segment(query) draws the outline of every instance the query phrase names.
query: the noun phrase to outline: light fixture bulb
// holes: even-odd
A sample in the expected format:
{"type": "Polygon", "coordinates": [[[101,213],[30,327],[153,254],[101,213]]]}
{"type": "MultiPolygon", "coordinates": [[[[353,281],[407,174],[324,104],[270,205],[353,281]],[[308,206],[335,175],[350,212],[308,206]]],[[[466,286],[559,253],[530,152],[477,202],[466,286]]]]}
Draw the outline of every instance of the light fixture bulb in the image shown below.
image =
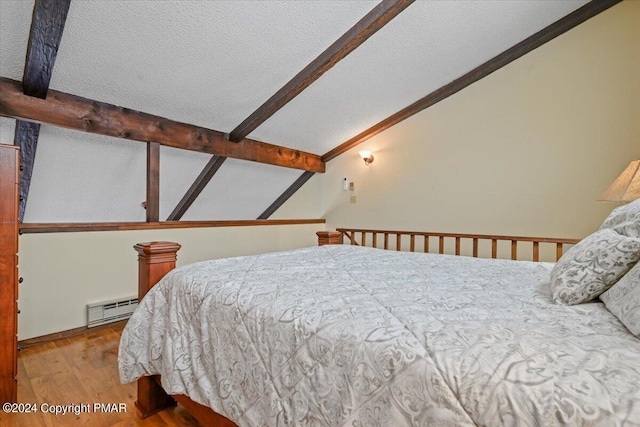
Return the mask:
{"type": "Polygon", "coordinates": [[[362,150],[364,151],[360,151],[359,154],[362,158],[364,161],[366,165],[368,165],[374,161],[374,157],[371,151],[367,150],[362,150]]]}

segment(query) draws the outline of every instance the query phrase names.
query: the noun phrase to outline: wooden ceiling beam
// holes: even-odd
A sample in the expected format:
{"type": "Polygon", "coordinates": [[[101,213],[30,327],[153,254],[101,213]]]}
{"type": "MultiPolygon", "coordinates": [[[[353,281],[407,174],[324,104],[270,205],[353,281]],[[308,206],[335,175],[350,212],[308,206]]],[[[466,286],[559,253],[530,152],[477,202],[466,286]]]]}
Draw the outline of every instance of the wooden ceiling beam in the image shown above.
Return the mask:
{"type": "Polygon", "coordinates": [[[40,130],[40,124],[26,121],[16,120],[14,135],[14,140],[13,144],[20,147],[20,180],[19,191],[20,195],[19,204],[19,222],[23,222],[26,206],[35,160],[35,156],[40,130]]]}
{"type": "MultiPolygon", "coordinates": [[[[25,95],[41,98],[46,97],[62,36],[71,0],[35,0],[22,82],[23,91],[25,95]]],[[[40,124],[17,120],[15,129],[14,144],[20,147],[21,155],[19,222],[23,221],[34,164],[40,128],[40,124]]]]}
{"type": "Polygon", "coordinates": [[[300,188],[315,174],[312,172],[305,171],[302,175],[275,200],[257,219],[260,220],[266,220],[300,188]]]}
{"type": "Polygon", "coordinates": [[[42,98],[46,97],[66,21],[71,0],[36,0],[34,5],[23,78],[23,90],[26,95],[42,98]]]}
{"type": "Polygon", "coordinates": [[[180,201],[174,209],[167,219],[167,221],[176,221],[181,219],[184,214],[193,203],[215,174],[222,165],[226,159],[226,157],[218,156],[213,156],[180,201]]]}
{"type": "Polygon", "coordinates": [[[249,139],[245,139],[237,143],[230,142],[222,132],[179,122],[168,119],[57,91],[49,91],[46,100],[23,95],[21,82],[5,78],[0,78],[0,116],[40,123],[46,123],[70,129],[120,138],[142,142],[152,141],[166,146],[286,167],[317,172],[325,172],[325,165],[318,155],[249,139]]]}
{"type": "MultiPolygon", "coordinates": [[[[231,132],[229,137],[230,141],[238,141],[245,137],[300,93],[341,60],[358,47],[410,5],[415,0],[384,0],[373,9],[286,84],[231,132]]],[[[314,171],[306,171],[275,200],[257,219],[267,219],[314,175],[314,171]]]]}
{"type": "MultiPolygon", "coordinates": [[[[322,160],[327,162],[392,126],[450,96],[515,60],[520,57],[618,3],[623,0],[593,0],[584,6],[571,13],[474,69],[468,73],[422,98],[414,103],[336,147],[322,156],[322,160]]],[[[258,218],[268,218],[312,176],[303,174],[258,218]]]]}
{"type": "Polygon", "coordinates": [[[503,52],[452,82],[436,90],[336,147],[323,155],[322,160],[326,162],[331,160],[352,148],[421,111],[443,100],[519,58],[594,16],[613,6],[623,0],[593,0],[585,5],[503,52]]]}
{"type": "Polygon", "coordinates": [[[290,101],[341,60],[358,47],[411,4],[415,0],[383,0],[336,41],[310,63],[232,131],[229,136],[229,141],[239,142],[290,101]]]}
{"type": "MultiPolygon", "coordinates": [[[[415,0],[383,0],[336,41],[310,63],[248,117],[229,134],[229,141],[238,142],[242,140],[254,130],[341,60],[358,47],[412,3],[415,0]]],[[[199,195],[217,171],[224,160],[223,158],[213,158],[197,178],[167,220],[179,220],[199,195]],[[214,171],[210,168],[213,164],[217,165],[214,171]]],[[[288,197],[285,191],[258,219],[268,218],[288,197]]],[[[303,181],[297,180],[288,191],[295,192],[309,177],[313,175],[314,171],[306,171],[301,178],[306,177],[303,181]]]]}
{"type": "Polygon", "coordinates": [[[147,166],[146,189],[146,201],[145,205],[146,213],[146,222],[159,222],[159,198],[160,192],[159,183],[160,161],[160,148],[158,143],[154,142],[147,142],[147,166]]]}

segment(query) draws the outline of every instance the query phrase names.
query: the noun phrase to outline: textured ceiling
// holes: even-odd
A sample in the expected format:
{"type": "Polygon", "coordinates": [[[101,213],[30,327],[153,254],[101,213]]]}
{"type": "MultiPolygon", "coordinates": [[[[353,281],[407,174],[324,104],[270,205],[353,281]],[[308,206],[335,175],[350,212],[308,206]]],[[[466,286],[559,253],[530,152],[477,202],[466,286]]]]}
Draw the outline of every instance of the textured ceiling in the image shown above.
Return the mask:
{"type": "MultiPolygon", "coordinates": [[[[377,1],[149,1],[125,0],[72,1],[50,88],[210,128],[229,132],[376,5],[377,1]]],[[[323,154],[358,133],[463,74],[586,3],[582,1],[417,1],[252,133],[253,138],[306,151],[323,154]]],[[[144,220],[145,148],[143,144],[43,126],[24,222],[83,221],[123,221],[144,220]]],[[[183,219],[243,219],[256,217],[300,175],[301,171],[228,159],[183,219]]],[[[0,0],[0,76],[21,80],[34,1],[0,0]]],[[[209,159],[208,155],[165,148],[161,149],[161,219],[165,219],[209,159]]],[[[0,142],[13,143],[13,121],[4,119],[0,121],[0,142]]]]}
{"type": "Polygon", "coordinates": [[[290,103],[250,135],[256,139],[273,140],[287,146],[322,154],[474,68],[569,13],[587,2],[557,1],[457,1],[417,1],[290,103]]]}

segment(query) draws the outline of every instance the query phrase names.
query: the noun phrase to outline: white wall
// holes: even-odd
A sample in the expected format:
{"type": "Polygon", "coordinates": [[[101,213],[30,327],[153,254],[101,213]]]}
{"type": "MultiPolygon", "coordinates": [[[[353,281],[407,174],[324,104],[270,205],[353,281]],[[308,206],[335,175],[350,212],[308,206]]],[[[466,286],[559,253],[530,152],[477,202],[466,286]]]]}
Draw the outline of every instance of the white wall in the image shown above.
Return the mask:
{"type": "Polygon", "coordinates": [[[640,1],[627,1],[615,6],[445,100],[380,134],[328,163],[326,175],[316,175],[278,211],[274,218],[326,217],[328,228],[344,226],[499,234],[531,235],[580,238],[593,231],[615,205],[595,203],[598,197],[632,159],[640,158],[640,1]],[[356,152],[363,149],[374,150],[375,162],[369,166],[364,165],[356,152]],[[356,183],[355,192],[341,190],[343,176],[356,183]],[[348,203],[351,195],[356,195],[356,204],[348,203]]]}
{"type": "MultiPolygon", "coordinates": [[[[619,4],[457,94],[386,131],[328,163],[326,174],[317,174],[277,212],[274,218],[327,218],[327,228],[346,226],[568,237],[583,237],[594,229],[614,206],[594,202],[631,160],[640,157],[640,1],[627,1],[619,4]],[[361,148],[375,151],[376,161],[367,168],[356,154],[361,148]],[[346,176],[357,185],[355,192],[342,191],[342,178],[346,176]],[[354,205],[348,202],[352,194],[358,199],[354,205]]],[[[271,251],[315,245],[315,231],[326,227],[314,225],[23,235],[20,239],[20,270],[25,279],[20,291],[19,340],[85,325],[85,304],[136,293],[136,255],[131,246],[143,240],[172,240],[183,244],[178,263],[218,257],[271,251]]],[[[6,124],[0,120],[0,131],[10,136],[6,124]]]]}
{"type": "Polygon", "coordinates": [[[178,265],[208,259],[285,250],[317,245],[316,231],[324,229],[324,224],[303,224],[305,225],[260,226],[130,231],[54,233],[46,234],[23,234],[19,240],[19,271],[24,280],[20,286],[19,305],[21,312],[19,316],[19,340],[71,329],[86,325],[86,304],[117,298],[137,295],[137,254],[132,248],[136,243],[150,241],[175,241],[183,245],[178,254],[178,265]]]}

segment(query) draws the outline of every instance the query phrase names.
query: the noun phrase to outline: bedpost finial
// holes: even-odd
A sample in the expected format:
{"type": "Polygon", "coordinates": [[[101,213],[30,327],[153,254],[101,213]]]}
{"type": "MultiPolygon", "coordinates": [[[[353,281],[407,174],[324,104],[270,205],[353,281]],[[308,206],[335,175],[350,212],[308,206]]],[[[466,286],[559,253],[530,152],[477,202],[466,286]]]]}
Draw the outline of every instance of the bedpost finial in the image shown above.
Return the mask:
{"type": "Polygon", "coordinates": [[[150,255],[168,253],[175,253],[181,248],[180,244],[174,242],[162,241],[154,241],[152,242],[144,242],[134,245],[134,249],[142,256],[146,256],[150,255]]]}
{"type": "Polygon", "coordinates": [[[320,246],[332,244],[342,244],[342,233],[337,231],[319,231],[315,233],[318,237],[318,245],[320,246]]]}

